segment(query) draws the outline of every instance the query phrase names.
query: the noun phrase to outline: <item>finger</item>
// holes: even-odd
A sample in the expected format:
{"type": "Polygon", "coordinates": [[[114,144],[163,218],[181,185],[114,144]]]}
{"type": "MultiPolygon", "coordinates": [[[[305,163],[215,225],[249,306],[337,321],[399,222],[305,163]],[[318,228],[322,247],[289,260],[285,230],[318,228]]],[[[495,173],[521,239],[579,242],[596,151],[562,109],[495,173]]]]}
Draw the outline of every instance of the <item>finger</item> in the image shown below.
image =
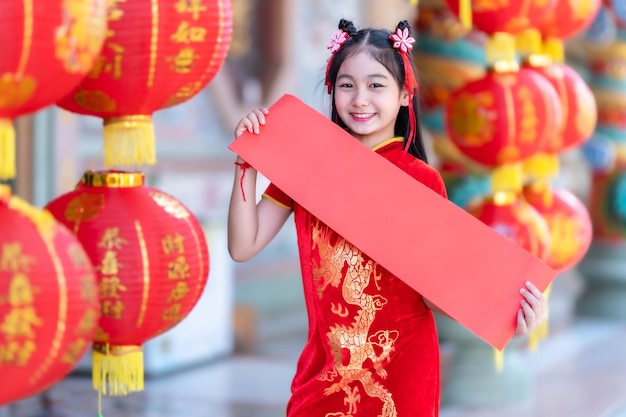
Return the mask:
{"type": "Polygon", "coordinates": [[[259,110],[254,110],[253,112],[257,119],[260,124],[263,125],[265,124],[265,115],[266,113],[262,110],[264,109],[257,109],[259,110]]]}
{"type": "Polygon", "coordinates": [[[261,122],[260,117],[264,115],[257,110],[252,110],[246,117],[247,121],[250,123],[250,127],[248,130],[252,133],[259,133],[259,125],[264,124],[264,120],[262,121],[261,122]]]}
{"type": "Polygon", "coordinates": [[[544,298],[544,295],[532,282],[528,281],[525,284],[528,290],[536,297],[541,300],[542,299],[544,298]]]}
{"type": "Polygon", "coordinates": [[[249,119],[245,118],[244,117],[239,123],[236,128],[235,132],[235,136],[238,137],[246,131],[252,133],[252,123],[249,119]]]}
{"type": "Polygon", "coordinates": [[[520,289],[520,293],[523,297],[534,309],[538,310],[543,309],[544,302],[544,298],[541,292],[536,292],[524,288],[520,289]]]}
{"type": "Polygon", "coordinates": [[[532,330],[536,326],[537,322],[537,315],[535,311],[532,307],[525,299],[521,302],[524,319],[528,330],[532,330]]]}
{"type": "Polygon", "coordinates": [[[518,310],[517,319],[517,326],[516,333],[519,335],[523,335],[527,333],[528,333],[528,327],[525,318],[524,314],[521,308],[518,310]]]}

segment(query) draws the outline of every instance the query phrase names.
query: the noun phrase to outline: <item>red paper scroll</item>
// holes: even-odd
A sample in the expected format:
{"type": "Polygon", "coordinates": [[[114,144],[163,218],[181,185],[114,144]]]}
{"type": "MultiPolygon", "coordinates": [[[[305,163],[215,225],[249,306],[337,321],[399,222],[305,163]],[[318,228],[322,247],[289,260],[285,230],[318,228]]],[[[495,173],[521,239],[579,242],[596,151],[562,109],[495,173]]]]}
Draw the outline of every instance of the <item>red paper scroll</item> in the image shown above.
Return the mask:
{"type": "Polygon", "coordinates": [[[557,272],[520,247],[406,174],[394,165],[366,147],[321,114],[293,96],[285,95],[272,106],[259,135],[245,133],[234,141],[229,147],[305,208],[383,266],[492,346],[502,349],[514,334],[521,297],[519,291],[529,279],[543,291],[555,276],[557,272]],[[336,178],[352,177],[352,188],[344,187],[336,178]]]}

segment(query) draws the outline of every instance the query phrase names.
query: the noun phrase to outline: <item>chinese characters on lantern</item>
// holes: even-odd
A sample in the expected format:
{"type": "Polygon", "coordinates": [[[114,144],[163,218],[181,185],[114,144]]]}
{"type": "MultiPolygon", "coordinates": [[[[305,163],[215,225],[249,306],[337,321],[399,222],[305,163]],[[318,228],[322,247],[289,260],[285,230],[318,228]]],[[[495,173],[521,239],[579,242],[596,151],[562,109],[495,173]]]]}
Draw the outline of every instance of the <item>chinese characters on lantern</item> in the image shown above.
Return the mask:
{"type": "MultiPolygon", "coordinates": [[[[183,44],[177,55],[166,58],[172,62],[171,69],[180,74],[186,74],[190,73],[192,69],[193,61],[198,58],[193,47],[189,46],[190,43],[203,43],[207,32],[206,28],[193,26],[193,24],[185,20],[181,22],[176,32],[171,37],[173,42],[183,44]]],[[[207,10],[206,6],[202,4],[202,0],[180,0],[173,6],[179,14],[183,14],[196,22],[199,17],[199,13],[207,10]]]]}
{"type": "MultiPolygon", "coordinates": [[[[183,20],[179,25],[175,33],[172,34],[170,38],[172,42],[182,45],[177,55],[165,58],[173,63],[169,68],[180,74],[187,74],[191,72],[194,60],[198,58],[192,45],[197,44],[203,45],[206,42],[207,28],[197,24],[200,12],[206,12],[207,8],[201,0],[179,0],[174,6],[176,12],[191,20],[183,20]]],[[[199,81],[196,81],[181,87],[169,101],[173,103],[179,102],[187,99],[198,93],[201,89],[203,84],[199,81]]]]}
{"type": "Polygon", "coordinates": [[[23,254],[21,243],[7,243],[2,246],[0,256],[0,272],[7,271],[11,274],[8,290],[8,294],[0,294],[0,304],[6,303],[10,304],[10,309],[0,323],[0,334],[4,340],[0,345],[0,365],[9,364],[19,366],[24,366],[28,365],[29,360],[36,348],[34,327],[42,327],[43,321],[38,315],[34,305],[35,298],[38,288],[31,286],[27,274],[31,265],[36,262],[33,257],[23,254]]]}
{"type": "Polygon", "coordinates": [[[119,79],[122,75],[122,61],[124,54],[125,48],[112,40],[115,36],[115,31],[111,27],[111,22],[118,22],[124,17],[124,12],[119,6],[120,3],[124,3],[128,0],[107,0],[108,12],[108,19],[109,25],[102,53],[97,59],[88,76],[97,79],[103,72],[110,73],[112,79],[119,79]],[[108,49],[112,54],[112,56],[104,52],[108,49]]]}
{"type": "MultiPolygon", "coordinates": [[[[93,329],[96,328],[99,317],[98,311],[94,308],[87,308],[84,312],[78,323],[73,330],[73,335],[77,338],[69,343],[65,352],[62,356],[62,362],[74,366],[80,359],[90,343],[93,335],[93,329]]],[[[82,279],[80,290],[80,298],[87,301],[97,299],[96,289],[92,275],[86,274],[82,279]]],[[[75,265],[88,271],[90,261],[81,248],[77,245],[74,245],[69,248],[69,253],[75,265]]]]}
{"type": "Polygon", "coordinates": [[[521,86],[517,93],[519,102],[521,105],[520,113],[521,121],[521,129],[519,135],[519,140],[520,142],[532,144],[539,136],[537,131],[538,127],[538,123],[535,106],[533,104],[533,98],[532,93],[526,86],[521,86]]]}
{"type": "Polygon", "coordinates": [[[162,249],[168,263],[168,280],[174,284],[166,300],[167,308],[163,311],[162,320],[167,321],[172,321],[172,325],[178,323],[182,318],[180,315],[182,305],[181,302],[190,290],[187,281],[190,275],[190,268],[184,253],[184,239],[179,233],[165,235],[162,241],[162,249]]]}
{"type": "Polygon", "coordinates": [[[98,246],[105,249],[99,269],[102,277],[99,286],[99,292],[101,303],[101,316],[118,320],[122,318],[122,314],[124,309],[124,305],[121,299],[121,293],[128,289],[121,283],[119,276],[120,268],[124,266],[118,262],[118,252],[123,246],[129,243],[120,236],[118,227],[112,227],[105,230],[98,246]]]}

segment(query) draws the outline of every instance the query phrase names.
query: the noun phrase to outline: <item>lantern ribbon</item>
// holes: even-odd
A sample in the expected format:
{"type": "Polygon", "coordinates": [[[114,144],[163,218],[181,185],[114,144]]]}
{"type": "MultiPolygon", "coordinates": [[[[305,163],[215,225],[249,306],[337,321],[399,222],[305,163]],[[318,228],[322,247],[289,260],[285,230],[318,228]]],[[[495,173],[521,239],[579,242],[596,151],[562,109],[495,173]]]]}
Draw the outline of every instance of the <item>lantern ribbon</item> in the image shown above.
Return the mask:
{"type": "Polygon", "coordinates": [[[123,346],[95,343],[92,350],[92,362],[93,366],[92,375],[92,381],[94,389],[98,391],[99,395],[124,396],[132,392],[138,392],[144,390],[144,376],[143,355],[142,346],[123,346]]]}
{"type": "Polygon", "coordinates": [[[11,120],[7,119],[0,119],[0,180],[8,180],[15,177],[16,169],[15,146],[15,131],[11,120]]]}
{"type": "Polygon", "coordinates": [[[107,168],[118,166],[121,167],[132,167],[147,164],[156,164],[155,139],[154,129],[150,115],[131,115],[126,116],[112,117],[104,119],[104,163],[107,168]]]}

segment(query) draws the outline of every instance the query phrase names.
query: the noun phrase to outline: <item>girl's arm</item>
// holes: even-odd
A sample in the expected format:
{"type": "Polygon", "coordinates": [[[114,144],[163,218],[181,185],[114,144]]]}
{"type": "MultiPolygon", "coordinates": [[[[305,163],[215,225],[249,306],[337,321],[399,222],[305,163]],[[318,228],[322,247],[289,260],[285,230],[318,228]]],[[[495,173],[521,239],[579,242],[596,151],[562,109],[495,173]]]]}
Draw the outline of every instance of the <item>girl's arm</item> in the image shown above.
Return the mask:
{"type": "MultiPolygon", "coordinates": [[[[257,171],[251,167],[245,167],[245,161],[238,157],[235,170],[235,175],[228,215],[228,248],[231,258],[238,262],[243,262],[251,259],[258,253],[274,238],[289,216],[292,211],[280,207],[270,201],[263,199],[257,204],[256,199],[256,187],[257,171]]],[[[235,130],[235,136],[238,137],[246,131],[259,134],[260,126],[265,124],[266,109],[260,109],[251,112],[240,121],[235,130]]]]}

